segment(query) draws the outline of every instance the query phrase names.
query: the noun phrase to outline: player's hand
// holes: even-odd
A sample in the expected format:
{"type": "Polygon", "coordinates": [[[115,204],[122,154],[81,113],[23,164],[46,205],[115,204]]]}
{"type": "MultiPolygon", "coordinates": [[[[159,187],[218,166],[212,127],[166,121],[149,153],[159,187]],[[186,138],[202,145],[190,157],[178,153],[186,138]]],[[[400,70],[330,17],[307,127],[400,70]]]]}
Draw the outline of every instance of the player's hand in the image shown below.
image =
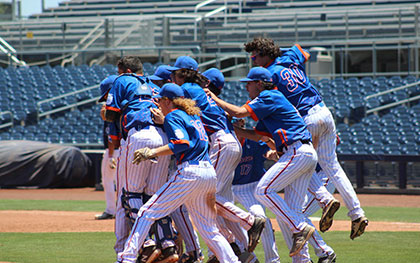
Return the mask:
{"type": "Polygon", "coordinates": [[[204,88],[205,93],[206,91],[207,96],[208,96],[214,99],[215,96],[216,98],[216,95],[207,88],[204,88]]]}
{"type": "Polygon", "coordinates": [[[150,108],[150,110],[152,114],[152,118],[155,124],[162,124],[164,123],[164,119],[165,117],[160,109],[154,108],[150,108]]]}
{"type": "Polygon", "coordinates": [[[103,104],[100,111],[100,115],[103,120],[106,121],[105,115],[106,107],[105,109],[106,105],[107,104],[103,104]]]}
{"type": "Polygon", "coordinates": [[[269,160],[275,161],[277,162],[282,154],[280,154],[275,150],[271,150],[267,151],[264,155],[265,158],[269,160]]]}
{"type": "Polygon", "coordinates": [[[114,158],[110,158],[109,161],[109,165],[111,169],[115,169],[117,164],[116,159],[114,158]]]}
{"type": "Polygon", "coordinates": [[[153,162],[157,162],[155,156],[155,150],[147,147],[136,150],[134,153],[134,157],[132,163],[134,164],[138,164],[143,161],[147,160],[151,160],[153,162]]]}

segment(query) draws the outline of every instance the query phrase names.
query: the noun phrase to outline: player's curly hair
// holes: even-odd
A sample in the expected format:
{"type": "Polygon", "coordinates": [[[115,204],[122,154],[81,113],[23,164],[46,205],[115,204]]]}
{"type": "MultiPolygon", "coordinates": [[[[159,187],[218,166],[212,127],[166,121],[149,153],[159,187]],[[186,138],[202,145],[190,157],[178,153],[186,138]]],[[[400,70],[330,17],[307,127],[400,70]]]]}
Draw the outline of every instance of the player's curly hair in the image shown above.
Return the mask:
{"type": "Polygon", "coordinates": [[[250,53],[254,51],[258,52],[261,56],[268,56],[272,59],[274,59],[280,56],[281,56],[281,51],[279,46],[275,44],[273,40],[269,38],[257,37],[250,42],[244,44],[244,47],[246,52],[250,53]]]}
{"type": "Polygon", "coordinates": [[[184,111],[189,115],[196,115],[200,116],[201,112],[200,108],[196,106],[196,102],[194,100],[186,98],[176,98],[172,100],[173,104],[178,108],[184,111]]]}
{"type": "Polygon", "coordinates": [[[262,85],[262,86],[264,89],[265,90],[272,90],[276,88],[275,84],[271,82],[261,81],[262,85]]]}
{"type": "Polygon", "coordinates": [[[182,69],[177,70],[173,73],[178,77],[184,79],[184,82],[187,83],[195,83],[201,86],[202,88],[206,83],[207,85],[207,78],[206,78],[198,72],[194,70],[182,68],[182,69]]]}
{"type": "Polygon", "coordinates": [[[143,74],[143,66],[141,60],[139,56],[125,56],[121,58],[117,63],[118,68],[125,72],[128,70],[126,69],[130,69],[132,73],[139,74],[143,74]]]}

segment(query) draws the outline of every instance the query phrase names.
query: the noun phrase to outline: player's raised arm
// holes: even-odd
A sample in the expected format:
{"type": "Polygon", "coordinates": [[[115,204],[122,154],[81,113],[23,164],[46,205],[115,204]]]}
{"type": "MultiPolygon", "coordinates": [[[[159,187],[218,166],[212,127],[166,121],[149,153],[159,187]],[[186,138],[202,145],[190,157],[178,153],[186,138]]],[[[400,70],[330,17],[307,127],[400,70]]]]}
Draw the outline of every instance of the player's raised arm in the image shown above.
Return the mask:
{"type": "Polygon", "coordinates": [[[250,115],[246,108],[239,106],[234,105],[227,102],[219,98],[213,93],[208,89],[204,89],[207,95],[211,97],[217,104],[231,116],[241,118],[250,116],[250,115]]]}

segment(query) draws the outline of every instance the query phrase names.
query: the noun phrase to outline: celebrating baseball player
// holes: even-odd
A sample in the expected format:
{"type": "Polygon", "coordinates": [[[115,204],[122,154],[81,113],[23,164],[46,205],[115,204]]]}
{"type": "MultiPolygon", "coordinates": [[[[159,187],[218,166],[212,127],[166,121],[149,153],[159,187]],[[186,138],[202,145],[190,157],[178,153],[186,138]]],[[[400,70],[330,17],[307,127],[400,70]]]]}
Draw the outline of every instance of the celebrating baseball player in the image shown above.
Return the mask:
{"type": "Polygon", "coordinates": [[[246,88],[252,101],[241,107],[230,104],[218,98],[208,90],[205,90],[219,106],[225,110],[232,116],[240,118],[250,116],[258,122],[255,130],[236,129],[239,136],[258,141],[265,135],[271,136],[275,140],[276,149],[281,155],[278,161],[263,175],[256,188],[255,195],[258,201],[275,213],[278,219],[286,223],[293,234],[293,244],[289,255],[294,256],[300,253],[306,255],[306,262],[310,262],[307,243],[308,239],[313,235],[315,228],[309,224],[310,220],[305,217],[302,212],[305,202],[307,188],[317,162],[317,155],[311,143],[311,137],[302,118],[282,93],[274,89],[270,73],[266,68],[256,67],[251,69],[246,78],[240,80],[246,83],[246,88]],[[284,189],[284,199],[277,194],[284,189]]]}
{"type": "Polygon", "coordinates": [[[118,254],[118,262],[135,262],[140,248],[147,236],[148,230],[154,221],[167,215],[183,204],[187,207],[200,234],[208,246],[215,254],[220,262],[233,263],[239,262],[226,239],[219,233],[216,224],[215,194],[216,190],[216,175],[208,154],[208,138],[201,121],[199,117],[200,111],[193,100],[184,98],[184,90],[176,84],[168,83],[163,86],[157,98],[159,99],[159,105],[165,117],[164,122],[164,128],[168,137],[169,144],[158,147],[145,147],[135,151],[133,163],[137,164],[148,163],[152,160],[174,154],[177,161],[177,169],[170,177],[167,183],[156,192],[147,203],[142,206],[135,221],[132,231],[122,252],[118,254]]]}
{"type": "MultiPolygon", "coordinates": [[[[234,199],[244,206],[249,211],[253,214],[263,217],[266,217],[265,212],[265,207],[260,204],[254,195],[255,190],[258,183],[261,178],[266,171],[264,168],[265,155],[270,149],[267,144],[261,141],[257,142],[247,139],[239,137],[243,151],[241,160],[235,171],[235,175],[232,184],[232,190],[234,195],[234,199]]],[[[261,235],[261,239],[265,254],[265,262],[270,263],[281,262],[278,254],[272,227],[270,220],[267,220],[265,227],[261,235]]],[[[245,124],[245,119],[236,119],[234,125],[243,128],[245,124]]]]}
{"type": "MultiPolygon", "coordinates": [[[[117,206],[115,230],[116,238],[115,251],[118,253],[122,251],[126,240],[129,234],[131,224],[137,216],[138,209],[167,181],[167,177],[169,161],[169,157],[163,156],[156,159],[156,163],[148,162],[144,162],[139,165],[134,165],[131,160],[135,150],[146,147],[157,147],[167,143],[167,139],[161,127],[154,124],[150,110],[150,108],[157,108],[152,99],[152,92],[147,79],[139,74],[142,74],[142,64],[139,58],[134,56],[125,56],[118,63],[118,68],[120,75],[114,82],[112,87],[108,93],[105,116],[108,121],[120,121],[121,125],[122,136],[120,152],[120,156],[117,167],[117,206]]],[[[162,251],[166,255],[171,256],[163,250],[173,251],[172,247],[176,246],[174,241],[168,241],[162,251]]],[[[145,246],[143,251],[154,251],[156,247],[156,243],[151,240],[145,246]]],[[[168,225],[169,220],[163,220],[168,225]]]]}
{"type": "MultiPolygon", "coordinates": [[[[274,83],[283,94],[296,108],[304,120],[312,136],[313,143],[318,155],[320,165],[322,169],[335,186],[341,195],[348,210],[348,215],[352,221],[350,238],[353,239],[363,234],[368,221],[352,186],[350,182],[338,161],[336,153],[336,130],[334,121],[331,113],[324,103],[319,93],[316,89],[310,82],[304,70],[304,63],[309,59],[310,55],[307,51],[302,49],[300,45],[295,45],[289,49],[280,49],[271,39],[263,38],[256,38],[252,41],[245,44],[245,50],[251,54],[251,58],[256,65],[265,67],[271,72],[274,83]]],[[[310,187],[310,191],[317,194],[317,199],[321,200],[320,204],[323,208],[323,213],[320,223],[320,230],[323,232],[328,230],[332,224],[333,216],[340,206],[340,203],[331,196],[326,189],[320,190],[323,186],[321,180],[314,175],[315,182],[311,182],[310,187]]]]}
{"type": "MultiPolygon", "coordinates": [[[[105,103],[100,112],[101,117],[104,121],[104,143],[106,150],[105,150],[101,164],[101,168],[102,182],[104,190],[106,203],[106,210],[100,215],[96,215],[94,219],[101,220],[115,218],[116,208],[115,192],[116,170],[117,161],[119,150],[118,151],[120,138],[116,122],[109,122],[105,121],[105,103]]],[[[98,102],[102,102],[106,100],[109,91],[114,81],[117,77],[116,75],[112,75],[104,79],[100,84],[101,96],[98,102]]]]}
{"type": "MultiPolygon", "coordinates": [[[[193,58],[186,56],[179,56],[175,63],[170,69],[173,72],[171,76],[172,80],[183,88],[186,98],[190,98],[194,100],[202,112],[201,119],[208,135],[210,140],[210,156],[211,162],[216,171],[217,177],[216,205],[218,214],[235,224],[219,219],[218,221],[221,231],[226,228],[222,225],[227,225],[237,239],[242,249],[247,249],[251,252],[255,249],[264,226],[265,222],[265,218],[256,217],[249,213],[244,211],[232,203],[233,199],[231,189],[231,185],[233,178],[233,172],[240,160],[241,154],[241,147],[236,137],[229,127],[230,122],[225,113],[204,91],[202,87],[208,84],[209,79],[204,77],[197,72],[198,64],[193,58]],[[239,225],[249,232],[247,237],[239,225]]],[[[224,231],[225,237],[231,242],[235,241],[224,231]]]]}
{"type": "MultiPolygon", "coordinates": [[[[170,216],[173,220],[180,237],[181,237],[185,244],[186,253],[182,254],[180,258],[180,263],[193,263],[199,261],[204,258],[200,246],[198,236],[194,228],[190,219],[189,214],[185,206],[182,206],[172,212],[170,216]]],[[[161,65],[156,69],[155,73],[148,78],[152,81],[152,84],[156,86],[156,90],[160,90],[163,85],[171,82],[171,71],[168,70],[169,66],[167,65],[161,65]]],[[[173,168],[172,161],[170,167],[173,168]]]]}

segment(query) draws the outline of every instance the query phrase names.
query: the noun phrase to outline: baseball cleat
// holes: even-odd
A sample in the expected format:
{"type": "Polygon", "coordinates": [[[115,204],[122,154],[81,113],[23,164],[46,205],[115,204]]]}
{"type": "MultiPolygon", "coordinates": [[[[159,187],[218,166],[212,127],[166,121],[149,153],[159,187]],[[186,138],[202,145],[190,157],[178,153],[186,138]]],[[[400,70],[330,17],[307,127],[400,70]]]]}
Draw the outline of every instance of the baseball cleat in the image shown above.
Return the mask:
{"type": "Polygon", "coordinates": [[[234,242],[233,242],[231,243],[230,244],[230,245],[233,251],[238,258],[241,254],[242,253],[241,250],[238,245],[234,242]]]}
{"type": "Polygon", "coordinates": [[[252,226],[248,231],[248,236],[249,240],[248,247],[248,252],[253,252],[259,242],[260,237],[263,230],[265,226],[266,219],[262,217],[256,216],[254,222],[252,226]]]}
{"type": "Polygon", "coordinates": [[[303,247],[305,244],[313,234],[315,232],[315,228],[309,225],[307,225],[301,232],[293,234],[293,244],[289,254],[290,257],[292,257],[299,253],[299,252],[303,247]]]}
{"type": "Polygon", "coordinates": [[[247,251],[243,251],[238,257],[240,262],[243,263],[248,263],[252,262],[255,263],[259,263],[258,259],[256,257],[253,253],[247,251]]]}
{"type": "Polygon", "coordinates": [[[212,255],[213,256],[210,256],[206,263],[219,263],[219,261],[216,256],[212,255]]]}
{"type": "Polygon", "coordinates": [[[328,230],[332,225],[333,221],[333,217],[334,215],[340,207],[340,203],[338,200],[334,199],[332,200],[331,200],[323,210],[323,213],[321,218],[319,222],[319,228],[321,232],[324,232],[328,230]]]}
{"type": "Polygon", "coordinates": [[[103,213],[99,215],[95,215],[95,219],[98,220],[114,219],[115,217],[115,216],[106,212],[103,212],[103,213]]]}
{"type": "Polygon", "coordinates": [[[200,250],[199,255],[197,258],[195,255],[192,255],[188,253],[185,253],[179,258],[178,263],[202,263],[202,261],[204,257],[200,250]]]}
{"type": "Polygon", "coordinates": [[[352,240],[357,237],[361,236],[364,232],[366,227],[367,226],[369,221],[368,220],[365,216],[363,216],[353,221],[352,220],[351,232],[350,237],[352,240]]]}
{"type": "Polygon", "coordinates": [[[336,261],[336,254],[334,253],[331,254],[325,257],[319,258],[318,263],[335,263],[336,261]]]}

